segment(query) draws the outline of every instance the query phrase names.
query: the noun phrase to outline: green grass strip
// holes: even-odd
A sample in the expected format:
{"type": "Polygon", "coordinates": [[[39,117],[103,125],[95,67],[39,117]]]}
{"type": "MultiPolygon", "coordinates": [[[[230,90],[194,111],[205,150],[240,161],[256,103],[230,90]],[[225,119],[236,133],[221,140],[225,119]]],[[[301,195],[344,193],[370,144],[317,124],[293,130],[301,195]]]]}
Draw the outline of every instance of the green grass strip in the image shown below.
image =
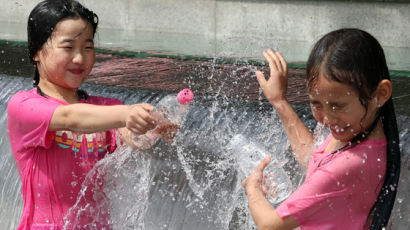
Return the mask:
{"type": "MultiPolygon", "coordinates": [[[[104,54],[109,54],[125,56],[142,58],[147,57],[152,57],[174,59],[182,60],[203,61],[208,61],[213,62],[217,64],[232,64],[243,65],[264,66],[269,65],[265,62],[253,60],[245,60],[230,58],[216,58],[204,57],[189,55],[175,55],[160,53],[154,53],[142,51],[126,51],[116,50],[104,48],[95,48],[96,52],[104,54]]],[[[27,41],[18,41],[0,40],[0,45],[9,45],[21,47],[27,47],[27,41]]],[[[396,70],[389,70],[391,76],[410,77],[410,71],[396,70]]],[[[306,68],[306,63],[299,63],[288,63],[288,68],[302,69],[306,68]]]]}
{"type": "Polygon", "coordinates": [[[10,45],[20,47],[27,47],[28,43],[25,41],[14,41],[4,40],[0,40],[0,45],[10,45]]]}

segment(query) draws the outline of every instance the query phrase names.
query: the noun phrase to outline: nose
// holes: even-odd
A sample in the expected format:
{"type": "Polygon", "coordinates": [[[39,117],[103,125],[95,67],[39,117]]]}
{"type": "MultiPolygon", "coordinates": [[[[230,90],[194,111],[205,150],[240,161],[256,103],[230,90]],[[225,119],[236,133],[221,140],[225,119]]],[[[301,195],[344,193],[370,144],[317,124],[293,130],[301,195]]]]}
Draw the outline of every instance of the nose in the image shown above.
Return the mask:
{"type": "Polygon", "coordinates": [[[76,52],[73,57],[72,61],[74,62],[72,63],[79,64],[83,64],[84,62],[84,57],[83,53],[79,51],[80,52],[76,52]]]}
{"type": "Polygon", "coordinates": [[[334,113],[335,112],[328,109],[321,109],[319,110],[312,110],[313,114],[313,115],[317,121],[323,124],[327,127],[333,127],[337,124],[338,120],[334,113]]]}
{"type": "Polygon", "coordinates": [[[334,112],[332,111],[324,111],[323,114],[323,124],[327,127],[333,127],[337,125],[338,121],[338,120],[334,114],[334,112]]]}

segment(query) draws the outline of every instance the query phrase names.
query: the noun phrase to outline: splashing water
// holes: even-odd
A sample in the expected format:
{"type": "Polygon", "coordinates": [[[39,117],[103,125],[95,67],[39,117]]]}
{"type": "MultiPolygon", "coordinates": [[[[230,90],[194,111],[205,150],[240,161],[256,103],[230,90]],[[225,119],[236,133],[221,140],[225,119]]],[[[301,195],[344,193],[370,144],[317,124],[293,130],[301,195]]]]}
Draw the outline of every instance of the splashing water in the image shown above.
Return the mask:
{"type": "MultiPolygon", "coordinates": [[[[115,229],[251,229],[255,228],[247,206],[247,200],[240,183],[241,179],[238,173],[235,155],[226,148],[230,140],[237,134],[248,136],[250,141],[259,143],[274,156],[280,156],[285,171],[290,174],[294,189],[298,186],[304,173],[298,165],[289,149],[289,145],[276,113],[269,104],[261,100],[253,101],[238,97],[227,97],[225,92],[216,90],[215,95],[200,95],[193,101],[185,123],[181,128],[172,146],[161,141],[145,154],[122,147],[102,160],[91,170],[82,186],[82,192],[78,195],[76,205],[71,208],[65,219],[65,228],[87,226],[92,229],[102,229],[105,225],[115,229]]],[[[0,135],[0,148],[5,154],[0,155],[1,208],[0,225],[7,229],[16,229],[22,211],[21,184],[8,141],[6,130],[6,114],[1,114],[0,125],[3,131],[0,135]]],[[[409,196],[409,154],[410,144],[408,129],[409,117],[399,117],[400,136],[403,153],[402,174],[400,181],[398,197],[393,214],[393,222],[398,229],[405,229],[410,222],[409,196]]],[[[118,98],[128,104],[142,102],[156,103],[167,93],[144,90],[135,91],[128,89],[85,84],[84,89],[90,94],[118,98]]],[[[18,91],[31,88],[31,83],[29,79],[5,76],[0,76],[0,84],[1,90],[0,99],[2,111],[6,111],[6,104],[11,95],[18,91]]],[[[303,105],[294,107],[310,129],[315,129],[315,143],[321,143],[329,130],[324,127],[316,124],[309,111],[307,106],[303,105]]],[[[224,82],[224,79],[216,79],[214,75],[212,80],[224,82]]]]}

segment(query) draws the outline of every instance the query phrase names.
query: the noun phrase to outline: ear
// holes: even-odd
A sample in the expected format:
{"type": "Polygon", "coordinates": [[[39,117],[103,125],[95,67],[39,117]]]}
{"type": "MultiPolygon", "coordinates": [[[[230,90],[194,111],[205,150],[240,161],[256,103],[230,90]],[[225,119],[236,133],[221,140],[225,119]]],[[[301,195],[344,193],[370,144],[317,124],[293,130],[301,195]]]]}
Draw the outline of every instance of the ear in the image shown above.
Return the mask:
{"type": "Polygon", "coordinates": [[[39,52],[37,52],[33,58],[33,61],[38,62],[39,62],[39,52]]]}
{"type": "Polygon", "coordinates": [[[379,106],[383,106],[390,97],[391,97],[392,93],[392,84],[390,80],[385,79],[380,82],[379,83],[376,92],[377,103],[381,105],[379,106]]]}

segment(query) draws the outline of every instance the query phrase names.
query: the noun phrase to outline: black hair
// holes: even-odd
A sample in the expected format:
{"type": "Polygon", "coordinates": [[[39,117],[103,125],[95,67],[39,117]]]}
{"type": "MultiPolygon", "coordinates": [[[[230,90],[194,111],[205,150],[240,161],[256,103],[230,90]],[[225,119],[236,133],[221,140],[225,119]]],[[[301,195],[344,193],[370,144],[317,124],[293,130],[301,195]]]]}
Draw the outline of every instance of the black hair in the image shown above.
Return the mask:
{"type": "MultiPolygon", "coordinates": [[[[390,80],[390,77],[383,49],[379,43],[373,36],[366,32],[358,29],[346,28],[330,32],[324,36],[314,45],[307,62],[306,73],[308,90],[310,91],[317,81],[320,75],[325,76],[334,81],[352,86],[358,94],[360,102],[365,108],[367,113],[368,104],[380,82],[385,79],[390,80]]],[[[368,219],[372,221],[369,227],[371,230],[382,229],[387,226],[393,207],[396,195],[400,172],[400,158],[399,137],[395,112],[391,96],[386,103],[380,108],[377,120],[381,117],[387,141],[387,158],[385,179],[377,200],[370,213],[368,219]]],[[[353,146],[358,143],[352,143],[353,146]]]]}
{"type": "MultiPolygon", "coordinates": [[[[88,22],[92,27],[94,36],[97,29],[98,21],[98,16],[93,12],[83,6],[78,2],[74,0],[45,0],[36,5],[29,15],[27,28],[28,42],[28,51],[29,59],[35,64],[34,58],[38,51],[40,50],[50,37],[58,22],[64,19],[71,18],[80,18],[88,22]]],[[[40,95],[44,95],[38,85],[40,78],[37,66],[35,66],[35,70],[33,84],[37,88],[40,95]]],[[[85,99],[88,97],[83,90],[78,90],[79,99],[85,99]]]]}

